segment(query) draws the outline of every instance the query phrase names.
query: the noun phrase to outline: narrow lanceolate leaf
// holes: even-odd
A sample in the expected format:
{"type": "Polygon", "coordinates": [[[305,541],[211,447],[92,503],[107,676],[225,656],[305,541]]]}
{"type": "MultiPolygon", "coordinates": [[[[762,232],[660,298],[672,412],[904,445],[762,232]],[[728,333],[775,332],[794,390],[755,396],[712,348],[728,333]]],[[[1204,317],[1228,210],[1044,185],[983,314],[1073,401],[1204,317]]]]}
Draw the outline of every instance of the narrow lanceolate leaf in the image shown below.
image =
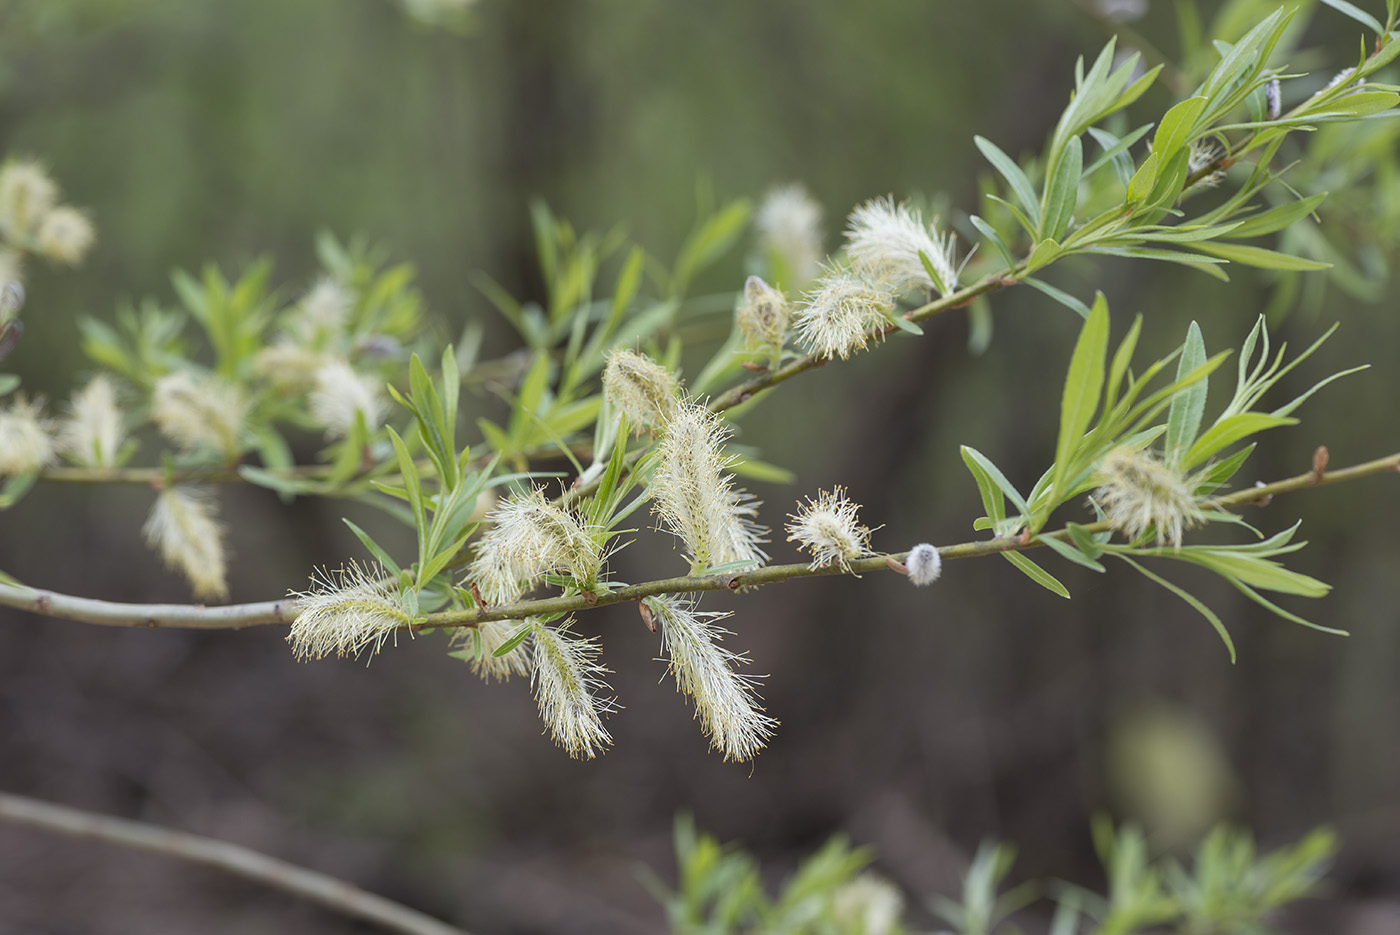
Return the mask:
{"type": "Polygon", "coordinates": [[[1025,556],[1017,552],[1005,552],[999,553],[1039,585],[1068,600],[1071,594],[1059,581],[1025,556]]]}
{"type": "Polygon", "coordinates": [[[1331,7],[1366,26],[1379,36],[1385,35],[1386,31],[1384,27],[1375,17],[1345,0],[1322,0],[1322,2],[1331,7]]]}
{"type": "Polygon", "coordinates": [[[1057,443],[1052,490],[1058,493],[1071,466],[1071,459],[1091,421],[1100,399],[1105,376],[1105,364],[1109,326],[1109,315],[1106,299],[1099,293],[1080,333],[1071,360],[1062,397],[1060,431],[1057,443]]]}
{"type": "Polygon", "coordinates": [[[1307,198],[1274,207],[1246,219],[1236,225],[1223,236],[1231,240],[1247,239],[1273,233],[1289,226],[1309,214],[1326,198],[1328,193],[1322,192],[1307,198]]]}
{"type": "Polygon", "coordinates": [[[1150,571],[1125,555],[1119,554],[1115,556],[1127,563],[1149,579],[1175,594],[1196,610],[1210,622],[1226,646],[1233,664],[1236,660],[1236,651],[1231,637],[1220,618],[1203,603],[1185,590],[1150,571]]]}
{"type": "Polygon", "coordinates": [[[1186,144],[1206,103],[1204,97],[1192,97],[1178,103],[1169,109],[1163,117],[1154,136],[1151,152],[1163,160],[1169,160],[1179,148],[1186,144]]]}
{"type": "MultiPolygon", "coordinates": [[[[978,467],[1017,508],[1023,516],[1029,514],[1029,508],[1024,498],[997,467],[984,455],[969,446],[962,446],[961,450],[965,461],[971,467],[975,463],[978,467]]],[[[979,475],[979,486],[982,479],[979,475]]]]}
{"type": "Polygon", "coordinates": [[[1016,162],[988,139],[976,135],[973,140],[980,151],[1005,179],[1034,227],[1039,227],[1039,202],[1029,181],[1016,162]]]}
{"type": "Polygon", "coordinates": [[[1214,242],[1194,244],[1196,250],[1234,262],[1267,269],[1309,271],[1321,270],[1331,268],[1332,264],[1310,260],[1255,246],[1214,242]]]}
{"type": "Polygon", "coordinates": [[[1037,541],[1071,562],[1079,564],[1101,573],[1106,571],[1103,565],[1087,555],[1074,545],[1052,536],[1038,537],[1037,541]]]}
{"type": "MultiPolygon", "coordinates": [[[[1207,397],[1208,378],[1199,380],[1177,392],[1172,398],[1167,426],[1165,451],[1168,462],[1174,467],[1194,440],[1199,429],[1207,397]]],[[[1178,363],[1177,378],[1178,382],[1206,362],[1207,355],[1200,329],[1196,322],[1192,321],[1188,329],[1188,334],[1178,363]]]]}
{"type": "Polygon", "coordinates": [[[1077,202],[1078,189],[1082,170],[1082,144],[1080,136],[1073,136],[1066,144],[1047,182],[1042,210],[1041,235],[1057,241],[1062,239],[1071,222],[1077,202]]]}
{"type": "Polygon", "coordinates": [[[975,215],[970,215],[969,220],[972,224],[996,249],[1007,266],[1008,271],[1013,270],[1017,262],[1004,240],[992,225],[983,219],[975,215]]]}
{"type": "Polygon", "coordinates": [[[1255,412],[1245,412],[1221,419],[1197,439],[1180,461],[1181,470],[1189,470],[1230,445],[1248,436],[1271,428],[1298,423],[1296,419],[1255,412]]]}

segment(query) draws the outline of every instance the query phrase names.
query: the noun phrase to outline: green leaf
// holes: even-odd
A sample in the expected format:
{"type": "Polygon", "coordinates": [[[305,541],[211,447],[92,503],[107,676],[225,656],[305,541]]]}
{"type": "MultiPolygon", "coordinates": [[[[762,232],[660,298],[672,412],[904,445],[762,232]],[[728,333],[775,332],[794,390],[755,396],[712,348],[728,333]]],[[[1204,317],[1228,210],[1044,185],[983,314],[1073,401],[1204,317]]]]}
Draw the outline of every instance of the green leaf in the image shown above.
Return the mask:
{"type": "Polygon", "coordinates": [[[1267,269],[1307,271],[1329,269],[1333,264],[1310,260],[1259,247],[1241,244],[1213,243],[1201,243],[1194,246],[1196,250],[1234,262],[1267,269]]]}
{"type": "Polygon", "coordinates": [[[1188,470],[1232,444],[1250,435],[1276,427],[1298,423],[1296,419],[1255,412],[1244,412],[1220,419],[1196,440],[1180,462],[1181,469],[1188,470]]]}
{"type": "Polygon", "coordinates": [[[1087,555],[1077,547],[1054,536],[1040,536],[1035,540],[1068,560],[1101,573],[1106,571],[1103,565],[1087,555]]]}
{"type": "Polygon", "coordinates": [[[1321,0],[1327,5],[1371,29],[1378,36],[1386,36],[1386,29],[1375,17],[1345,0],[1321,0]]]}
{"type": "Polygon", "coordinates": [[[1058,580],[1023,555],[1017,552],[1004,552],[1000,554],[1028,576],[1032,580],[1061,597],[1070,599],[1070,593],[1058,580]]]}
{"type": "MultiPolygon", "coordinates": [[[[1200,427],[1208,392],[1208,379],[1201,379],[1172,395],[1166,432],[1165,453],[1169,464],[1176,465],[1184,452],[1194,441],[1200,427]]],[[[1197,368],[1206,363],[1207,356],[1200,328],[1193,320],[1189,326],[1186,340],[1178,364],[1176,379],[1180,381],[1197,368]]]]}
{"type": "MultiPolygon", "coordinates": [[[[1022,516],[1029,516],[1030,511],[1024,498],[991,461],[974,448],[965,445],[960,448],[964,460],[970,468],[975,464],[986,476],[1017,508],[1022,516]]],[[[981,488],[982,479],[975,470],[973,472],[981,488]]],[[[989,511],[988,515],[994,519],[1004,518],[1004,516],[995,516],[989,511]]],[[[986,505],[988,498],[984,492],[983,500],[986,505]]]]}
{"type": "Polygon", "coordinates": [[[1076,523],[1069,523],[1066,528],[1073,542],[1080,552],[1092,559],[1097,559],[1104,551],[1103,545],[1111,535],[1111,533],[1103,533],[1091,534],[1086,527],[1076,523]]]}
{"type": "Polygon", "coordinates": [[[791,470],[757,459],[740,456],[728,465],[728,470],[735,475],[766,482],[781,484],[792,484],[797,477],[791,470]]]}
{"type": "Polygon", "coordinates": [[[1056,259],[1064,252],[1062,247],[1055,239],[1045,239],[1036,244],[1031,254],[1026,261],[1024,273],[1028,275],[1048,265],[1056,259]]]}
{"type": "Polygon", "coordinates": [[[900,314],[895,313],[887,316],[888,322],[898,329],[916,336],[922,336],[924,333],[921,327],[907,318],[900,314]]]}
{"type": "Polygon", "coordinates": [[[1047,283],[1033,277],[1027,276],[1020,280],[1074,311],[1082,318],[1087,319],[1090,313],[1090,307],[1076,297],[1047,283]]]}
{"type": "Polygon", "coordinates": [[[1163,116],[1155,133],[1151,150],[1153,154],[1163,160],[1170,160],[1177,150],[1187,143],[1207,102],[1204,97],[1192,97],[1175,104],[1163,116]]]}
{"type": "Polygon", "coordinates": [[[1185,548],[1174,554],[1178,558],[1203,566],[1223,576],[1257,588],[1315,598],[1323,597],[1331,590],[1330,586],[1319,580],[1292,570],[1252,551],[1231,549],[1226,547],[1214,548],[1185,548]]]}
{"type": "Polygon", "coordinates": [[[1231,479],[1255,449],[1258,443],[1252,443],[1228,457],[1208,467],[1202,474],[1193,493],[1196,497],[1206,496],[1231,479]]]}
{"type": "Polygon", "coordinates": [[[383,548],[376,543],[364,530],[348,519],[342,518],[344,523],[387,571],[397,578],[402,574],[402,570],[383,548]]]}
{"type": "Polygon", "coordinates": [[[532,624],[527,622],[520,627],[510,638],[499,646],[492,654],[493,657],[501,657],[507,655],[518,647],[530,634],[532,630],[532,624]]]}
{"type": "Polygon", "coordinates": [[[421,542],[427,531],[427,526],[421,482],[416,466],[403,440],[391,426],[386,429],[394,448],[399,468],[421,542]]]}
{"type": "Polygon", "coordinates": [[[1072,220],[1077,203],[1079,185],[1082,169],[1082,140],[1077,134],[1068,140],[1046,183],[1043,204],[1040,230],[1041,236],[1057,241],[1063,238],[1072,220]]]}
{"type": "Polygon", "coordinates": [[[1275,604],[1244,583],[1235,579],[1229,579],[1230,583],[1243,593],[1247,597],[1282,618],[1309,628],[1334,635],[1349,636],[1349,631],[1317,624],[1290,612],[1275,604]]]}
{"type": "Polygon", "coordinates": [[[1004,240],[992,225],[977,215],[970,215],[969,221],[986,239],[990,241],[1006,264],[1008,273],[1016,267],[1016,260],[1004,240]]]}
{"type": "Polygon", "coordinates": [[[1275,232],[1291,225],[1314,211],[1319,204],[1327,197],[1328,193],[1322,192],[1307,198],[1274,207],[1247,218],[1241,222],[1225,235],[1231,240],[1252,238],[1275,232]]]}
{"type": "Polygon", "coordinates": [[[1186,602],[1211,623],[1227,648],[1233,664],[1237,659],[1236,652],[1232,639],[1220,618],[1197,598],[1180,587],[1150,571],[1140,564],[1122,553],[1114,553],[1116,557],[1130,565],[1146,577],[1179,597],[1186,602]]]}
{"type": "Polygon", "coordinates": [[[1098,407],[1104,382],[1109,325],[1109,313],[1105,297],[1099,293],[1078,337],[1071,359],[1062,396],[1060,426],[1056,449],[1056,459],[1051,487],[1052,495],[1063,491],[1063,483],[1071,466],[1071,460],[1098,407]]]}
{"type": "Polygon", "coordinates": [[[0,396],[6,395],[12,392],[21,385],[21,380],[19,376],[14,374],[0,374],[0,396]]]}
{"type": "Polygon", "coordinates": [[[974,136],[974,142],[983,155],[1004,178],[1031,222],[1031,227],[1039,229],[1039,203],[1034,190],[1024,173],[1016,163],[991,141],[981,136],[974,136]]]}

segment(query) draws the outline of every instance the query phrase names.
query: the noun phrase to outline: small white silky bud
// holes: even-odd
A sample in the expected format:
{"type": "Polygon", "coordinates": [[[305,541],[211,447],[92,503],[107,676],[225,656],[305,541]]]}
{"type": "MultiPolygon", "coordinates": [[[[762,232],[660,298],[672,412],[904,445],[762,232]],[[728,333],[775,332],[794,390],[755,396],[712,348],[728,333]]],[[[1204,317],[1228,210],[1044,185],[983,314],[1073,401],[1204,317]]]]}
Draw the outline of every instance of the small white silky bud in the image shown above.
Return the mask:
{"type": "Polygon", "coordinates": [[[1273,79],[1265,84],[1266,116],[1266,120],[1272,121],[1278,119],[1281,113],[1281,85],[1279,79],[1273,79]]]}
{"type": "Polygon", "coordinates": [[[941,556],[937,548],[927,543],[921,543],[914,546],[909,552],[904,563],[908,570],[908,576],[911,583],[917,586],[926,586],[937,580],[941,573],[941,556]]]}
{"type": "Polygon", "coordinates": [[[779,278],[781,286],[790,291],[802,290],[816,277],[822,258],[821,207],[800,184],[794,183],[769,190],[756,212],[755,222],[760,248],[764,253],[774,257],[785,267],[786,278],[779,278]]]}
{"type": "Polygon", "coordinates": [[[39,225],[36,240],[38,252],[50,260],[72,266],[77,266],[82,262],[95,240],[95,231],[92,223],[84,212],[69,206],[59,206],[45,214],[39,225]]]}

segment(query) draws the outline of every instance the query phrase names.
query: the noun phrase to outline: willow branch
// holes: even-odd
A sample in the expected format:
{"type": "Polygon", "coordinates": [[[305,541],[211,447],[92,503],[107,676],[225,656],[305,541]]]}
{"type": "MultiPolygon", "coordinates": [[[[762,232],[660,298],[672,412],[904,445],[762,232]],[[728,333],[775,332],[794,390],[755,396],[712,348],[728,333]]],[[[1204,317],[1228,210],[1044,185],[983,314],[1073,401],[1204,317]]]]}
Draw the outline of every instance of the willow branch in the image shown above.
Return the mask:
{"type": "Polygon", "coordinates": [[[446,924],[416,910],[371,893],[348,882],[277,859],[242,846],[141,822],[116,818],[17,795],[0,793],[0,820],[85,840],[93,840],[213,868],[312,901],[343,915],[374,923],[404,935],[469,935],[463,930],[446,924]]]}
{"type": "MultiPolygon", "coordinates": [[[[572,613],[657,595],[745,589],[794,579],[846,574],[860,574],[890,569],[889,560],[904,561],[907,551],[849,561],[847,568],[800,563],[765,566],[746,572],[666,578],[623,587],[600,593],[551,597],[483,608],[447,611],[422,615],[411,625],[411,629],[468,628],[487,622],[558,613],[572,613]]],[[[250,626],[292,623],[298,612],[295,600],[224,606],[127,604],[81,598],[25,587],[0,584],[0,604],[46,616],[110,626],[206,629],[237,629],[250,626]]],[[[1267,501],[1277,495],[1353,480],[1380,473],[1400,471],[1400,452],[1379,459],[1323,473],[1313,471],[1213,498],[1202,503],[1204,509],[1228,509],[1267,501]]],[[[942,559],[953,560],[1039,547],[1047,537],[1069,541],[1068,527],[1029,538],[1007,537],[942,546],[938,551],[942,559]]],[[[1107,522],[1082,525],[1091,533],[1111,531],[1107,522]]]]}
{"type": "MultiPolygon", "coordinates": [[[[745,402],[761,391],[828,362],[828,359],[812,352],[770,372],[757,376],[733,387],[711,401],[708,407],[715,412],[720,412],[745,402]]],[[[1018,282],[1013,276],[1023,268],[1024,264],[1020,264],[1008,275],[992,275],[977,283],[925,304],[902,316],[914,322],[926,320],[944,312],[963,307],[978,297],[1018,282]]],[[[886,336],[896,329],[892,324],[872,328],[867,334],[867,338],[877,340],[886,336]]]]}

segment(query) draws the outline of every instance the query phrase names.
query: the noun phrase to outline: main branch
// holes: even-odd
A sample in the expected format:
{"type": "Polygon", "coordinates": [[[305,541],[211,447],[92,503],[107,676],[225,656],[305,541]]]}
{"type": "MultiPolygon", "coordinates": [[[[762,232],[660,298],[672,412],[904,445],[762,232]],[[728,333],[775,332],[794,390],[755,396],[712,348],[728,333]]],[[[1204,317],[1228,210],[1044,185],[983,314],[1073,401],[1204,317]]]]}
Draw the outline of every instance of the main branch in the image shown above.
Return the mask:
{"type": "Polygon", "coordinates": [[[161,827],[152,824],[116,818],[17,795],[0,793],[0,820],[85,840],[94,840],[217,869],[319,904],[341,914],[370,922],[404,935],[469,935],[464,930],[445,924],[423,913],[364,890],[348,882],[277,859],[239,845],[161,827]]]}
{"type": "MultiPolygon", "coordinates": [[[[299,612],[294,600],[214,607],[191,605],[123,604],[70,596],[26,587],[0,584],[0,604],[46,616],[108,626],[205,629],[231,629],[270,624],[290,624],[299,612]]],[[[473,627],[484,622],[581,611],[656,595],[742,589],[795,579],[847,573],[841,567],[794,564],[767,566],[741,573],[675,577],[632,585],[597,594],[535,599],[480,609],[446,611],[421,616],[412,624],[413,629],[473,627]]],[[[1218,497],[1203,504],[1209,508],[1226,509],[1267,501],[1273,496],[1400,470],[1400,452],[1379,459],[1325,473],[1313,471],[1218,497]]],[[[1013,536],[940,547],[942,559],[958,559],[1038,547],[1043,538],[1068,538],[1068,529],[1042,533],[1028,542],[1013,536]]],[[[903,560],[908,553],[893,553],[849,562],[850,572],[858,574],[888,569],[888,559],[903,560]]],[[[1085,525],[1090,532],[1109,531],[1107,523],[1085,525]]]]}

